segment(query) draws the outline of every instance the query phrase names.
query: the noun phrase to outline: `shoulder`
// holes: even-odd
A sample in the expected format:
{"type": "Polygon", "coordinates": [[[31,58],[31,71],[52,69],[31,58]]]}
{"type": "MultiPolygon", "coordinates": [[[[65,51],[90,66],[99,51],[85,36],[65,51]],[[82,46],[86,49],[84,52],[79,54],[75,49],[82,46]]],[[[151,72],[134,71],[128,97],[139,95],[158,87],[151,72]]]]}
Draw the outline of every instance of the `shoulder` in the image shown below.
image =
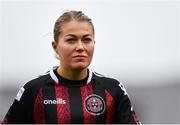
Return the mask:
{"type": "Polygon", "coordinates": [[[19,90],[15,98],[16,100],[20,101],[21,97],[29,97],[27,98],[31,97],[34,97],[40,88],[41,88],[46,84],[47,84],[52,81],[50,76],[49,73],[47,74],[45,74],[37,77],[29,81],[22,86],[19,90]]]}
{"type": "Polygon", "coordinates": [[[109,92],[113,95],[117,95],[117,94],[122,96],[127,94],[126,90],[122,82],[121,83],[118,79],[107,76],[94,72],[93,71],[93,76],[94,80],[100,84],[109,92]]]}
{"type": "Polygon", "coordinates": [[[48,83],[49,80],[51,80],[51,78],[49,74],[43,74],[45,75],[41,75],[27,82],[24,86],[24,88],[34,88],[42,86],[47,83],[48,83]]]}
{"type": "Polygon", "coordinates": [[[93,72],[94,79],[98,81],[99,82],[103,82],[105,84],[112,86],[118,86],[120,82],[116,79],[114,78],[103,75],[96,72],[93,72]]]}
{"type": "Polygon", "coordinates": [[[103,82],[103,84],[107,84],[105,85],[112,87],[112,86],[115,87],[119,87],[117,88],[122,87],[123,87],[122,81],[121,83],[117,78],[115,78],[111,77],[100,74],[96,72],[93,72],[93,78],[99,82],[103,82]]]}

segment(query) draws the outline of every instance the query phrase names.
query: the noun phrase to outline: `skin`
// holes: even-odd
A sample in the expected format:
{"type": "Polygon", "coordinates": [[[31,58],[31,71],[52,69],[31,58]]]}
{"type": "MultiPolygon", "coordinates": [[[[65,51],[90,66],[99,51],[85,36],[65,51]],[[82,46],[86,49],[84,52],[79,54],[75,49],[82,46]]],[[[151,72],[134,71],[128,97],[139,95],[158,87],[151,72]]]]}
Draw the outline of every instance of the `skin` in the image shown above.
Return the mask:
{"type": "Polygon", "coordinates": [[[65,78],[72,80],[79,80],[83,79],[87,77],[87,69],[90,64],[91,63],[94,51],[94,47],[95,43],[94,38],[92,27],[88,22],[85,22],[73,20],[69,22],[63,24],[60,30],[61,32],[57,42],[55,41],[52,42],[52,46],[53,46],[55,52],[58,54],[60,62],[60,65],[57,70],[60,75],[65,78]]]}

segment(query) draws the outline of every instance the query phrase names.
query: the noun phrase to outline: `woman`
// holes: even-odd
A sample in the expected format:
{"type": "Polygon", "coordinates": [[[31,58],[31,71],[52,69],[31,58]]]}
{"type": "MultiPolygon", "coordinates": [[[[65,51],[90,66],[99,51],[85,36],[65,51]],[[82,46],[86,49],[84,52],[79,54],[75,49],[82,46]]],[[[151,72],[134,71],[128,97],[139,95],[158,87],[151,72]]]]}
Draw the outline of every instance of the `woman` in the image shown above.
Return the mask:
{"type": "Polygon", "coordinates": [[[127,94],[123,85],[116,80],[111,78],[106,77],[91,71],[92,70],[87,69],[91,62],[93,55],[95,43],[94,36],[94,27],[90,19],[84,14],[80,11],[68,11],[58,18],[54,26],[54,40],[52,43],[54,50],[58,56],[60,63],[58,67],[54,67],[49,73],[33,80],[24,85],[19,91],[16,97],[14,102],[10,108],[3,121],[3,123],[139,123],[138,119],[134,112],[127,94]]]}

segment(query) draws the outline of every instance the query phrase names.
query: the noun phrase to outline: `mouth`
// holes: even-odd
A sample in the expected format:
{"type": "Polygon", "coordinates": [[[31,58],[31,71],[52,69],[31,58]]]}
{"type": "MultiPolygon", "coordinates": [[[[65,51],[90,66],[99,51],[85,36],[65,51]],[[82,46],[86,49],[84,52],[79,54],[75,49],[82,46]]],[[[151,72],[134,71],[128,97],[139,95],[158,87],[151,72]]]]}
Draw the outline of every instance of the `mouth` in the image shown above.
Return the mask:
{"type": "Polygon", "coordinates": [[[79,58],[80,59],[87,58],[87,56],[83,55],[78,55],[71,57],[74,58],[79,58]]]}

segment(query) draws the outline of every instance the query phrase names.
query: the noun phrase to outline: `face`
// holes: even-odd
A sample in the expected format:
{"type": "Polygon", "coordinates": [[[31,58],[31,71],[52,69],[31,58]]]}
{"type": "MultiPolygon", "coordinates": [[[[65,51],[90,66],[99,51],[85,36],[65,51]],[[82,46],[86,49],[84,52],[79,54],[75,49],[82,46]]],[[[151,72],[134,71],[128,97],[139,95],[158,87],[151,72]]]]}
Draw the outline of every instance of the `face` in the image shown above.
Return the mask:
{"type": "Polygon", "coordinates": [[[60,62],[60,64],[62,68],[75,70],[77,69],[79,70],[87,68],[90,64],[92,59],[94,50],[94,46],[95,42],[94,41],[94,37],[92,27],[88,22],[79,22],[74,20],[63,24],[61,28],[61,33],[59,37],[57,42],[53,42],[53,47],[56,52],[59,56],[60,62]]]}

